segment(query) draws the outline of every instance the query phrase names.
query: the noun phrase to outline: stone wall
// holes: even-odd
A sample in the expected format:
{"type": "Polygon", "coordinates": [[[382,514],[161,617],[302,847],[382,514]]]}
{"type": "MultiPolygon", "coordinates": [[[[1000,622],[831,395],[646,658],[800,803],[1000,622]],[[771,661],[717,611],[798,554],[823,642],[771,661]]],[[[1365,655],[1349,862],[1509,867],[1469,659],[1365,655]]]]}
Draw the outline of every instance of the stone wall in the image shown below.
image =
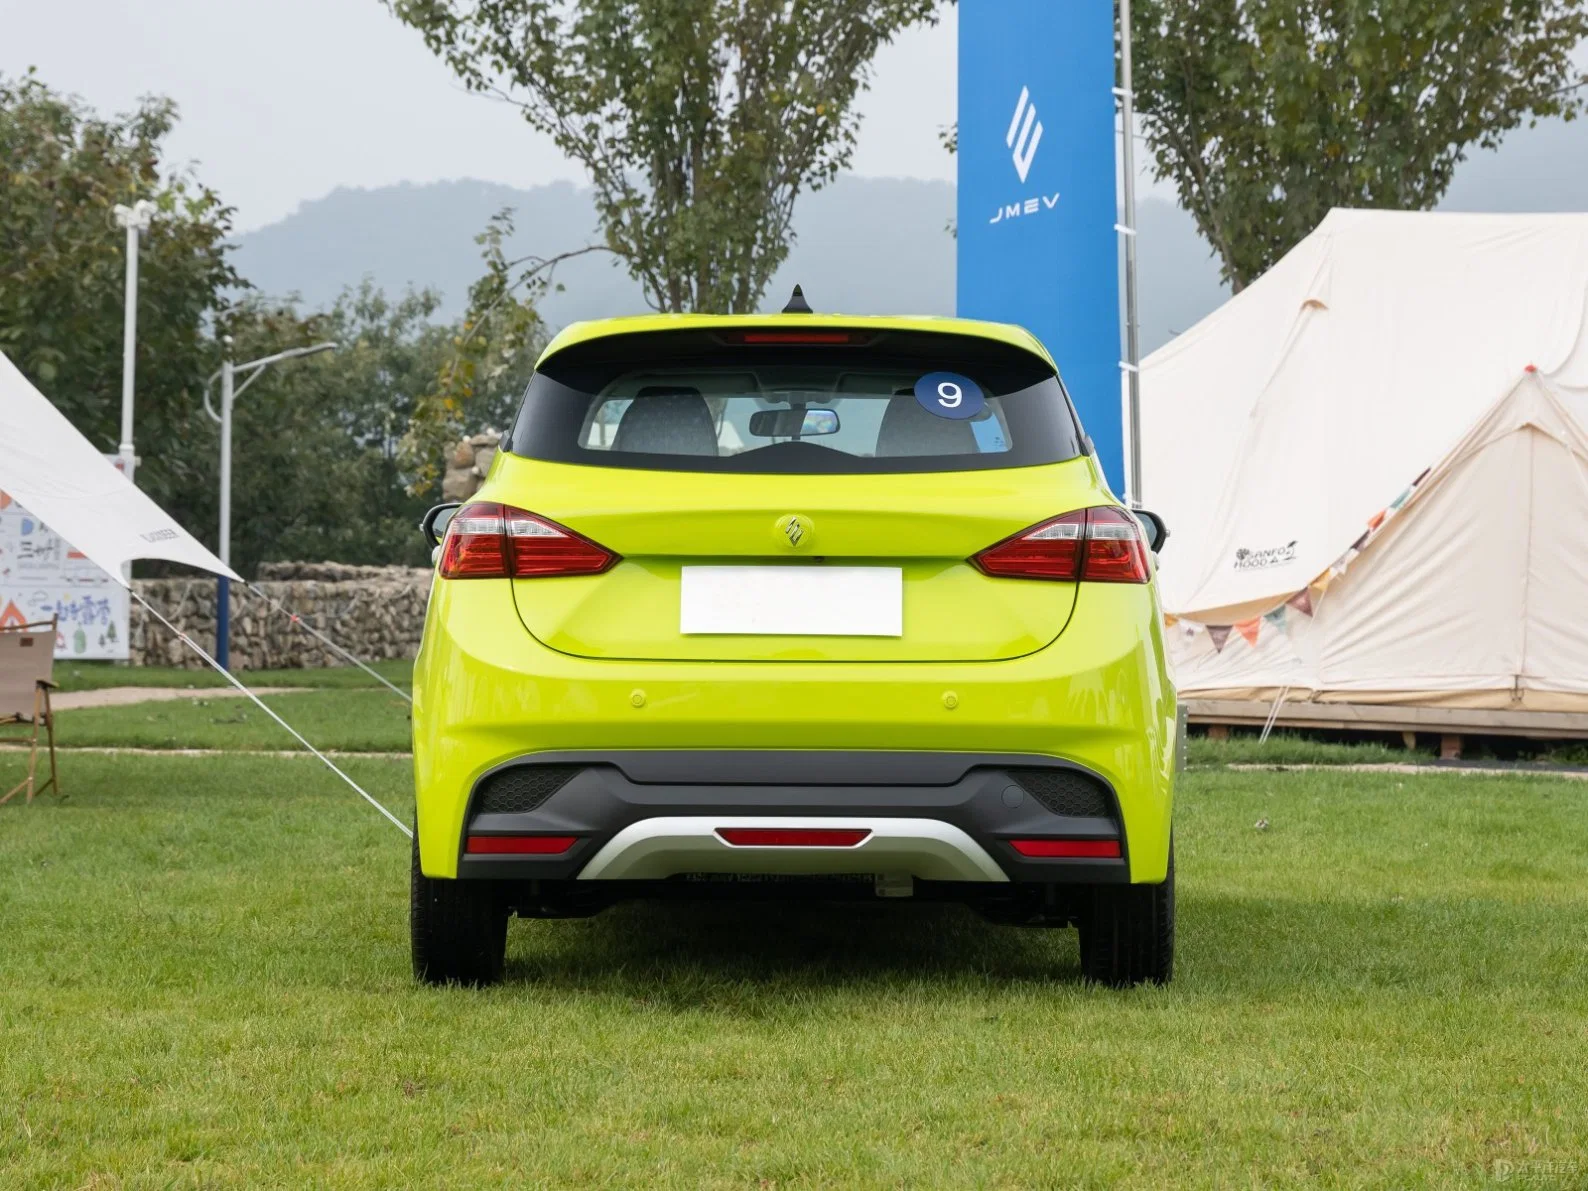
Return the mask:
{"type": "MultiPolygon", "coordinates": [[[[357,566],[334,563],[262,563],[256,583],[269,596],[362,661],[413,657],[417,652],[432,573],[429,569],[357,566]]],[[[316,668],[347,663],[242,584],[231,585],[231,659],[233,669],[316,668]]],[[[216,582],[210,578],[134,580],[134,588],[203,648],[213,650],[215,642],[216,582]]],[[[447,456],[442,488],[445,501],[467,501],[478,489],[495,456],[502,435],[491,429],[459,441],[447,456]]],[[[134,602],[129,616],[131,664],[201,668],[206,664],[134,602]]]]}
{"type": "Polygon", "coordinates": [[[442,496],[445,501],[466,501],[478,490],[495,456],[502,436],[492,429],[462,440],[448,454],[442,485],[442,496]]]}
{"type": "MultiPolygon", "coordinates": [[[[256,584],[264,593],[362,661],[413,657],[417,652],[432,572],[424,568],[354,566],[334,563],[263,563],[256,584]]],[[[347,664],[282,612],[241,584],[233,583],[231,593],[231,660],[233,669],[313,668],[347,664]]],[[[134,580],[134,588],[165,616],[207,650],[215,646],[216,581],[211,578],[134,580]]],[[[130,619],[131,663],[196,668],[206,664],[134,601],[130,619]]]]}

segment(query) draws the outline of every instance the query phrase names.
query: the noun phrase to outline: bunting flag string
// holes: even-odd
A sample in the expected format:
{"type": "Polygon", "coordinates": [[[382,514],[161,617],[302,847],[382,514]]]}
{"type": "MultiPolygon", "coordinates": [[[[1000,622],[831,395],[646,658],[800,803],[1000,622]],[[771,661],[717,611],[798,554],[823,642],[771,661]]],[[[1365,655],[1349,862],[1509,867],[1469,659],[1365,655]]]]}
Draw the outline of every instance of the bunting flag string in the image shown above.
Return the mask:
{"type": "Polygon", "coordinates": [[[1387,522],[1409,502],[1432,472],[1430,468],[1425,470],[1387,506],[1368,520],[1366,529],[1341,556],[1307,585],[1261,616],[1227,625],[1202,624],[1171,613],[1164,613],[1165,628],[1180,625],[1182,634],[1188,641],[1201,631],[1207,631],[1216,653],[1221,653],[1232,633],[1237,633],[1254,648],[1258,643],[1264,622],[1281,631],[1290,632],[1289,612],[1312,618],[1325,593],[1365,549],[1387,522]]]}

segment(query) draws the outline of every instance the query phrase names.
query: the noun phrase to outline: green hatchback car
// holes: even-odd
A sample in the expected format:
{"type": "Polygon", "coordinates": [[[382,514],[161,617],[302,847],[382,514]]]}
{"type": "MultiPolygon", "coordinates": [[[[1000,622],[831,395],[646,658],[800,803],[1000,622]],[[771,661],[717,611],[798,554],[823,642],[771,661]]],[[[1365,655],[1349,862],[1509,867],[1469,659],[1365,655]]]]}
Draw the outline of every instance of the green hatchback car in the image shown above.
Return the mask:
{"type": "Polygon", "coordinates": [[[465,506],[440,506],[426,521],[438,561],[415,678],[414,738],[417,808],[411,915],[414,970],[422,980],[488,983],[503,976],[508,917],[579,917],[631,898],[930,899],[965,902],[996,922],[1079,928],[1084,976],[1111,985],[1170,979],[1175,931],[1171,815],[1177,751],[1176,698],[1165,664],[1152,567],[1162,523],[1122,508],[1107,486],[1049,354],[1022,329],[972,321],[787,314],[755,317],[652,316],[573,325],[548,345],[481,491],[465,506]]]}

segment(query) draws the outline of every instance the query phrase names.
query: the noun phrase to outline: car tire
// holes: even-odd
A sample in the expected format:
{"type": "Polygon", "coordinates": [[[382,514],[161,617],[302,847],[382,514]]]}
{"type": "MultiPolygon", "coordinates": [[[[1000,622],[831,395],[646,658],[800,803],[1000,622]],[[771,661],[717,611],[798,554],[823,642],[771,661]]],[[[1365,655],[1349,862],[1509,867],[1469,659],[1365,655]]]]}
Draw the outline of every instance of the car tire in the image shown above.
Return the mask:
{"type": "Polygon", "coordinates": [[[412,848],[410,922],[413,971],[417,979],[428,984],[457,984],[478,987],[500,982],[504,973],[508,912],[492,883],[428,878],[421,871],[417,838],[412,848]]]}
{"type": "Polygon", "coordinates": [[[1078,924],[1082,973],[1086,980],[1118,989],[1143,983],[1166,984],[1172,979],[1175,930],[1175,889],[1173,852],[1171,848],[1166,879],[1160,884],[1137,884],[1094,887],[1088,904],[1080,914],[1078,924]]]}

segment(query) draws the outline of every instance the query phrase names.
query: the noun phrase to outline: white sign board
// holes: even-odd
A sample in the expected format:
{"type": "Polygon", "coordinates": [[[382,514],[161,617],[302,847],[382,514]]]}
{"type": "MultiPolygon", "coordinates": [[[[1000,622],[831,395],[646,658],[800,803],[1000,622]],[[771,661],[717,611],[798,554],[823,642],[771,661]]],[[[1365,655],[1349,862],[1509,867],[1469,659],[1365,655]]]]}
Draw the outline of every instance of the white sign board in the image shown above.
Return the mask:
{"type": "Polygon", "coordinates": [[[0,626],[58,619],[55,656],[62,658],[127,660],[129,656],[129,597],[125,588],[0,491],[0,626]]]}

